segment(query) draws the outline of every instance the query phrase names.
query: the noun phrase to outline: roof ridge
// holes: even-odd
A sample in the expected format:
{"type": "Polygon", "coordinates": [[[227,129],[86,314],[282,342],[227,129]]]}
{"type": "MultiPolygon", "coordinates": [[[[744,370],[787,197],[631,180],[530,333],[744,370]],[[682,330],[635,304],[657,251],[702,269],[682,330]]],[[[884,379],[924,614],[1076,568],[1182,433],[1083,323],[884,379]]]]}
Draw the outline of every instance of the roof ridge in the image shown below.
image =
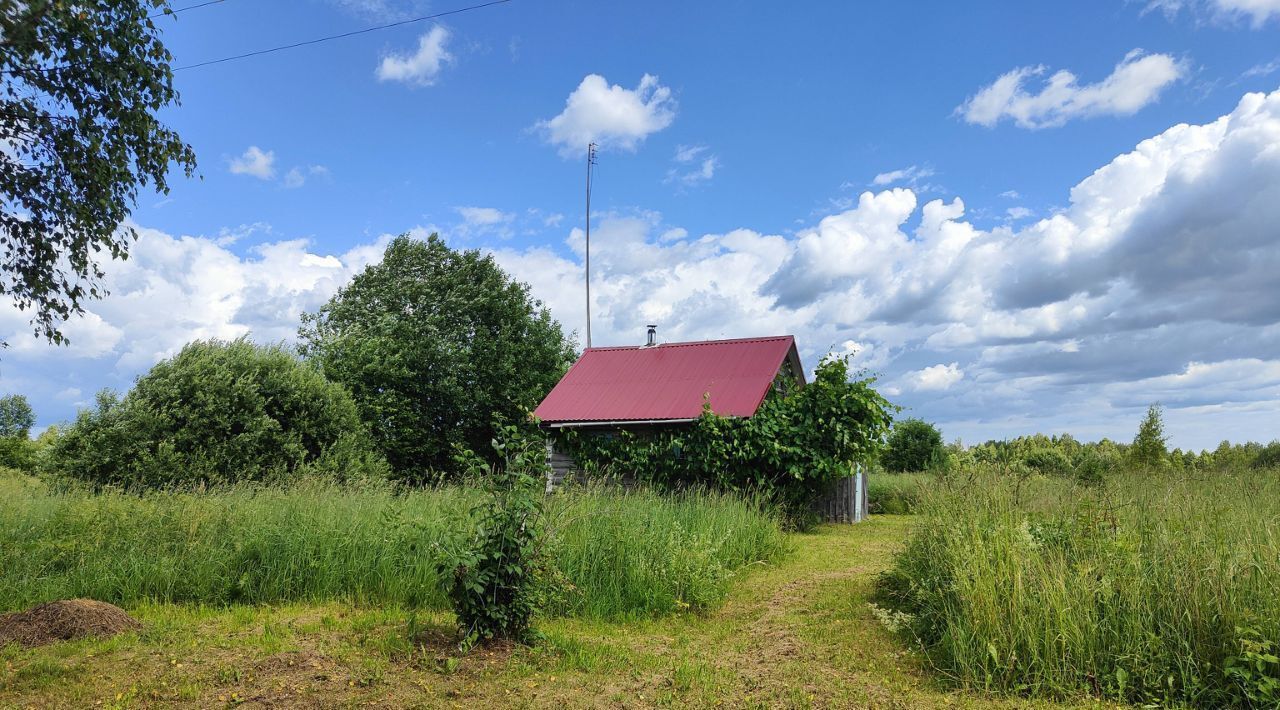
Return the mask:
{"type": "Polygon", "coordinates": [[[780,335],[778,336],[764,336],[696,341],[683,341],[667,343],[660,343],[655,346],[640,345],[606,346],[587,348],[583,352],[592,351],[643,350],[667,347],[690,347],[719,344],[759,342],[770,342],[786,340],[794,340],[794,335],[780,335]]]}

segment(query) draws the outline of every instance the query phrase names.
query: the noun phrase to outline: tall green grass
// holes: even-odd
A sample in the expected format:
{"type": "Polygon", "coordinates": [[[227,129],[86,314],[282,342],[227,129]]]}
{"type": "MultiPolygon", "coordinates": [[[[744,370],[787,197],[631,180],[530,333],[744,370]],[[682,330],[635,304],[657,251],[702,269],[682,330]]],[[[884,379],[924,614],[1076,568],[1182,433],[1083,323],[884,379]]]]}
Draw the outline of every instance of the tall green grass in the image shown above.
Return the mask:
{"type": "Polygon", "coordinates": [[[924,473],[891,473],[873,472],[868,477],[868,509],[871,514],[912,514],[916,512],[926,488],[938,478],[936,474],[924,473]]]}
{"type": "Polygon", "coordinates": [[[777,559],[784,553],[786,542],[778,515],[758,503],[732,495],[701,491],[662,495],[646,490],[626,492],[601,489],[560,497],[552,508],[554,517],[565,522],[553,538],[551,554],[575,588],[558,606],[561,613],[594,617],[636,616],[714,607],[724,598],[731,575],[749,564],[777,559]]]}
{"type": "MultiPolygon", "coordinates": [[[[374,486],[361,489],[319,484],[288,488],[234,488],[206,493],[95,494],[81,491],[53,492],[29,478],[0,476],[0,610],[10,610],[57,598],[89,597],[128,606],[143,601],[253,604],[298,601],[345,600],[361,604],[392,603],[412,607],[447,608],[437,570],[438,544],[447,535],[466,535],[471,524],[467,513],[479,499],[477,491],[462,486],[404,492],[374,486]]],[[[730,574],[748,564],[777,558],[786,541],[778,520],[764,509],[740,498],[697,493],[674,497],[600,489],[557,494],[548,501],[548,513],[556,532],[548,547],[558,577],[567,583],[550,612],[603,617],[640,616],[712,605],[722,597],[730,574]]]]}
{"type": "Polygon", "coordinates": [[[1274,655],[1280,644],[1280,473],[1252,471],[1191,477],[1133,473],[1121,475],[1098,487],[1085,487],[1060,479],[980,477],[930,489],[921,505],[923,516],[893,568],[880,579],[880,600],[908,616],[895,618],[911,631],[939,671],[960,685],[1010,693],[1056,697],[1101,696],[1132,702],[1211,706],[1280,705],[1280,664],[1274,655]]]}

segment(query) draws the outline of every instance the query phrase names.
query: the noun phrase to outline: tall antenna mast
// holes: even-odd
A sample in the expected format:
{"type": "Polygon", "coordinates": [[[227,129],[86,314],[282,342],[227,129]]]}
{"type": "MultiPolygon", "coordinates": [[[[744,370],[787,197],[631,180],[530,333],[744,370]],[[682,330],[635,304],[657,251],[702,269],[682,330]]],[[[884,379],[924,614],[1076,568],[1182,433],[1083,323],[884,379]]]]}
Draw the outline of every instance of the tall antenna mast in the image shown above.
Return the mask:
{"type": "Polygon", "coordinates": [[[587,157],[586,206],[585,249],[585,275],[586,297],[586,340],[587,348],[592,348],[591,320],[590,273],[590,209],[592,178],[592,169],[596,162],[595,158],[597,145],[592,141],[588,146],[587,157]]]}

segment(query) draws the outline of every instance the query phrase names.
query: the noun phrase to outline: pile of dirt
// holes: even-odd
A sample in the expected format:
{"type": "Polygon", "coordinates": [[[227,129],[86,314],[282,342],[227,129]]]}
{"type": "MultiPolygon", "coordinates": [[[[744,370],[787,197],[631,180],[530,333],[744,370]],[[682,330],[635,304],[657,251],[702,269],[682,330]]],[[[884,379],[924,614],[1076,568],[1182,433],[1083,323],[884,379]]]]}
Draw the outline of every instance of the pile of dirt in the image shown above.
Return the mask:
{"type": "Polygon", "coordinates": [[[13,643],[28,648],[64,640],[76,639],[90,636],[105,637],[140,628],[141,624],[118,607],[107,603],[86,599],[47,602],[26,611],[0,615],[0,647],[13,643]]]}

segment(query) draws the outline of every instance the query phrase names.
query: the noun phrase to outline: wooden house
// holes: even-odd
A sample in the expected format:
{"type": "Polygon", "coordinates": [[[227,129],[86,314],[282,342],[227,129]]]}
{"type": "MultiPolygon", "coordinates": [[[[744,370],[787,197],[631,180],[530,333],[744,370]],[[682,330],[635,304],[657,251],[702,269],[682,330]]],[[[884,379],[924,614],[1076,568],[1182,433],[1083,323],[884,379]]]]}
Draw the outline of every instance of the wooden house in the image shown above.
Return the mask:
{"type": "MultiPolygon", "coordinates": [[[[635,432],[691,425],[702,413],[705,404],[719,416],[752,417],[771,390],[785,391],[806,384],[793,335],[706,341],[657,343],[655,326],[649,326],[646,344],[638,346],[588,348],[533,412],[545,429],[575,428],[603,434],[624,430],[635,432]]],[[[865,515],[865,478],[859,474],[856,481],[846,482],[836,488],[844,491],[843,498],[823,504],[826,518],[853,522],[865,515]]],[[[554,435],[548,440],[549,490],[577,471],[576,462],[566,453],[556,448],[554,435]]]]}

